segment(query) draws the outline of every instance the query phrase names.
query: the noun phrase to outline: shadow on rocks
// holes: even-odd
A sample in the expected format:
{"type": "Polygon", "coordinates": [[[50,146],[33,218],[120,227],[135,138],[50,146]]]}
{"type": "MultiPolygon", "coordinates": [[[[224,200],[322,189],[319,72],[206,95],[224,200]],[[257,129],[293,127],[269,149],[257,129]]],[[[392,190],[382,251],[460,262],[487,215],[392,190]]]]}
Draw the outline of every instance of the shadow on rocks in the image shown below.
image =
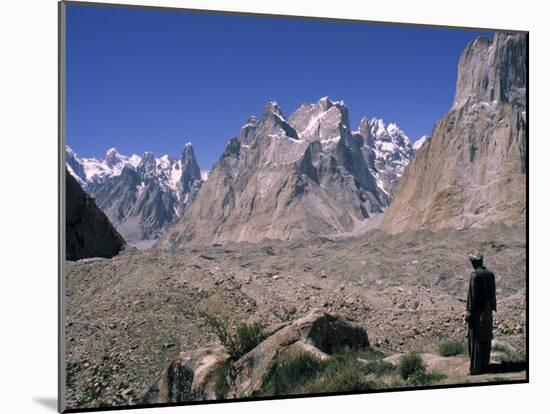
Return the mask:
{"type": "Polygon", "coordinates": [[[527,362],[503,362],[498,364],[490,364],[488,370],[489,373],[495,374],[499,374],[515,372],[519,372],[523,371],[527,369],[527,362]]]}

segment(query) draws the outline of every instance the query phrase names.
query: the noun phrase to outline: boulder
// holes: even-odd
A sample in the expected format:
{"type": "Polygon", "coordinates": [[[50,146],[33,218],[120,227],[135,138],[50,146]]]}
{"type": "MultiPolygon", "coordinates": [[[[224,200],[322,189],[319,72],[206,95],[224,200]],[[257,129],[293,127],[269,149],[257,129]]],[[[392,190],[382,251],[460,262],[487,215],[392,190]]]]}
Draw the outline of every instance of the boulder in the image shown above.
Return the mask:
{"type": "Polygon", "coordinates": [[[326,313],[320,310],[314,310],[309,314],[278,330],[268,337],[256,347],[242,357],[234,364],[230,374],[231,379],[229,397],[238,398],[256,396],[259,392],[271,369],[281,362],[299,354],[305,353],[322,360],[330,358],[330,354],[342,349],[360,349],[370,347],[367,332],[362,326],[343,317],[326,313]]]}
{"type": "Polygon", "coordinates": [[[215,391],[214,376],[215,371],[221,368],[227,360],[228,356],[224,351],[223,347],[219,346],[212,346],[186,352],[182,352],[177,356],[163,373],[157,383],[153,385],[142,399],[141,404],[175,403],[198,400],[210,400],[218,398],[215,391]]]}
{"type": "Polygon", "coordinates": [[[306,316],[289,323],[273,325],[264,333],[268,336],[258,345],[238,360],[233,362],[226,379],[228,391],[226,395],[216,395],[216,371],[228,363],[229,357],[222,346],[210,346],[191,351],[180,353],[163,373],[160,378],[141,399],[141,404],[175,403],[187,401],[206,400],[225,398],[244,398],[258,395],[271,370],[278,364],[300,354],[308,354],[320,360],[331,359],[331,354],[342,349],[362,349],[370,347],[366,329],[360,325],[341,316],[328,314],[320,310],[315,310],[306,316]]]}

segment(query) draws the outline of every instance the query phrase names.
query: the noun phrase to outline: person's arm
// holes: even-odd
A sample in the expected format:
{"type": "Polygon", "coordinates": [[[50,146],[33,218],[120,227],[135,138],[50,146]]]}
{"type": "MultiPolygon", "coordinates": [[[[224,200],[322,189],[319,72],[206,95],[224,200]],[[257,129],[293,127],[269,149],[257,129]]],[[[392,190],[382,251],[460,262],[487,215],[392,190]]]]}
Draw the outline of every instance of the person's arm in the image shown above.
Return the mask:
{"type": "Polygon", "coordinates": [[[495,276],[492,272],[491,276],[490,281],[491,279],[491,288],[492,292],[491,299],[491,304],[492,310],[496,312],[497,310],[496,295],[496,291],[495,276]]]}
{"type": "Polygon", "coordinates": [[[473,300],[473,275],[471,275],[469,283],[468,293],[467,298],[467,302],[465,320],[468,324],[470,321],[472,308],[473,300]]]}

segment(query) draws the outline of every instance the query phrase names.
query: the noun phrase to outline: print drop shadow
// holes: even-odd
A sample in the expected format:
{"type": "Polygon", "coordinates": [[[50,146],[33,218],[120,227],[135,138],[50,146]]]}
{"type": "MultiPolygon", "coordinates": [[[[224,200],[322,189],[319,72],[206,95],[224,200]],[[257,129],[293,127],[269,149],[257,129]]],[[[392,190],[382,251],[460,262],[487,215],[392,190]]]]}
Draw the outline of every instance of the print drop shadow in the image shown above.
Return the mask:
{"type": "Polygon", "coordinates": [[[33,397],[33,401],[42,406],[48,409],[53,412],[57,412],[57,398],[53,397],[33,397]]]}

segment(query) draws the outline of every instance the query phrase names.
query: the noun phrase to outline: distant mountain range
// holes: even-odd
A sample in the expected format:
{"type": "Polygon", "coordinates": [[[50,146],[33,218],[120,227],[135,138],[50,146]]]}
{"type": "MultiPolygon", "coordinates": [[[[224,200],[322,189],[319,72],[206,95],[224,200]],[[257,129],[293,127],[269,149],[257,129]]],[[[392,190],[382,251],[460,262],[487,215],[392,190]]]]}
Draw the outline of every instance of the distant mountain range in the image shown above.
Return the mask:
{"type": "Polygon", "coordinates": [[[255,242],[268,238],[284,240],[305,239],[312,236],[357,234],[374,217],[384,212],[381,230],[394,233],[405,230],[480,227],[493,223],[518,224],[526,221],[526,40],[524,35],[509,35],[498,33],[493,40],[478,38],[467,46],[460,59],[455,99],[452,108],[435,126],[431,137],[424,136],[413,145],[398,125],[375,118],[362,118],[356,130],[351,129],[346,104],[324,97],[314,103],[302,105],[287,118],[276,102],[268,102],[260,116],[250,116],[241,129],[239,136],[229,140],[222,155],[208,175],[200,170],[191,143],[185,145],[180,160],[165,156],[157,158],[152,154],[125,156],[110,148],[103,159],[79,157],[67,146],[66,163],[68,171],[108,217],[116,229],[129,243],[162,247],[178,248],[190,243],[204,244],[229,241],[255,242]]]}
{"type": "Polygon", "coordinates": [[[268,102],[259,117],[251,116],[242,127],[238,138],[231,139],[193,204],[159,240],[159,247],[180,247],[188,243],[205,243],[229,241],[258,241],[265,238],[289,240],[309,237],[314,235],[347,233],[383,211],[388,206],[403,170],[413,155],[414,150],[408,138],[396,124],[386,125],[382,120],[362,118],[357,131],[352,131],[349,121],[348,110],[344,103],[324,97],[315,103],[301,105],[288,119],[276,102],[268,102]]]}
{"type": "MultiPolygon", "coordinates": [[[[335,102],[326,97],[314,104],[304,104],[286,120],[276,103],[267,104],[262,120],[251,116],[241,130],[241,138],[231,141],[217,164],[224,163],[233,146],[238,142],[239,150],[252,155],[251,146],[255,148],[255,156],[268,163],[264,165],[243,165],[239,175],[249,174],[252,167],[261,176],[263,170],[278,169],[282,165],[297,162],[304,157],[315,157],[309,173],[316,175],[318,190],[322,192],[319,209],[331,208],[341,218],[326,226],[324,230],[338,232],[349,231],[357,221],[361,221],[381,212],[389,203],[405,167],[415,152],[405,133],[394,122],[386,125],[383,120],[362,118],[357,131],[350,131],[347,107],[341,102],[335,102]],[[295,144],[287,148],[284,143],[266,148],[257,148],[257,141],[263,137],[268,140],[281,138],[295,144]],[[328,172],[335,168],[339,173],[328,172]],[[324,196],[332,200],[323,201],[324,196]],[[343,188],[337,180],[342,180],[343,188]]],[[[149,151],[142,155],[123,156],[114,148],[109,149],[103,158],[80,158],[68,145],[66,149],[66,164],[69,171],[87,193],[94,197],[99,208],[104,211],[117,229],[129,243],[147,247],[183,216],[210,173],[199,169],[192,146],[189,142],[184,148],[181,159],[175,159],[165,156],[157,158],[149,151]]],[[[221,177],[221,181],[227,181],[228,177],[221,177]]],[[[214,203],[213,199],[201,203],[214,203]]],[[[310,223],[314,227],[318,227],[318,223],[310,223]]],[[[234,211],[233,216],[241,213],[234,211]]]]}
{"type": "Polygon", "coordinates": [[[166,155],[159,158],[149,151],[140,156],[136,155],[128,156],[122,155],[114,148],[109,149],[103,159],[79,157],[70,147],[66,147],[66,164],[68,170],[86,192],[92,196],[100,209],[107,215],[115,227],[130,244],[141,243],[146,246],[146,241],[153,241],[180,216],[182,215],[193,200],[207,175],[207,171],[201,171],[195,157],[192,145],[188,142],[184,147],[180,159],[171,158],[166,155]]]}

